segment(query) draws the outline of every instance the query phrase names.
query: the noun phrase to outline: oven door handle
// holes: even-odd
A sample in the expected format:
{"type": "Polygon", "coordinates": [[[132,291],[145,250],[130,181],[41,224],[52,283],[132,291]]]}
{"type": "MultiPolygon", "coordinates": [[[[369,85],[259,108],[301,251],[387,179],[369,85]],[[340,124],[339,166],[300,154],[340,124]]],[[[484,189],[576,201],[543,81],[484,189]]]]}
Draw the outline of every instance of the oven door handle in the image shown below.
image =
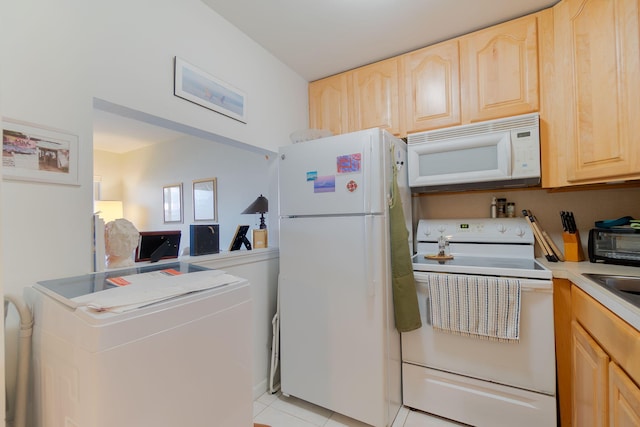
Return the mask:
{"type": "Polygon", "coordinates": [[[431,301],[429,296],[427,295],[425,299],[425,320],[424,318],[426,325],[432,326],[431,325],[431,301]]]}

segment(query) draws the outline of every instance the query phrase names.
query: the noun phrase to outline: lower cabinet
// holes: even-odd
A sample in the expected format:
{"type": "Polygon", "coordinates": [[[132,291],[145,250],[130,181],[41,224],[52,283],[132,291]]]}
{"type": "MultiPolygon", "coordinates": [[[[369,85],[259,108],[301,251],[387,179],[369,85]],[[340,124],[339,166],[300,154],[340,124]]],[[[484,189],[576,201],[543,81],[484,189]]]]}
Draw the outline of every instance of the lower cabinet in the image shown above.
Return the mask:
{"type": "Polygon", "coordinates": [[[597,427],[601,426],[624,427],[640,426],[640,388],[638,384],[640,377],[640,332],[622,320],[573,284],[572,288],[571,357],[572,397],[571,402],[572,410],[571,425],[581,427],[597,427]]]}
{"type": "Polygon", "coordinates": [[[625,373],[621,368],[614,363],[610,361],[609,366],[609,418],[610,426],[640,426],[640,389],[625,373]]]}
{"type": "Polygon", "coordinates": [[[263,394],[269,387],[272,350],[272,320],[277,309],[277,295],[279,264],[279,251],[273,247],[248,251],[243,250],[217,254],[189,257],[188,262],[208,268],[223,270],[228,273],[248,280],[251,284],[253,341],[253,394],[254,400],[263,394]]]}
{"type": "Polygon", "coordinates": [[[573,387],[572,406],[573,410],[572,417],[573,425],[584,427],[602,427],[607,426],[607,386],[609,357],[582,327],[577,322],[572,321],[572,342],[573,346],[572,359],[572,367],[573,387]]]}

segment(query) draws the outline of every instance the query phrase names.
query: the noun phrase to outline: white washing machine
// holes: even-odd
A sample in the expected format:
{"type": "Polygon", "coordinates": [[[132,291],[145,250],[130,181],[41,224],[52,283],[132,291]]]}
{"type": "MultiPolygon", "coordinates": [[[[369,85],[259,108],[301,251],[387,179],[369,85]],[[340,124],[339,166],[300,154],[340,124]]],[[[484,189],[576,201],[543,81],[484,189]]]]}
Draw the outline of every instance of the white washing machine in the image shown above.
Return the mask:
{"type": "MultiPolygon", "coordinates": [[[[160,269],[171,269],[181,274],[183,280],[203,280],[206,268],[184,263],[160,264],[64,279],[41,282],[25,290],[25,298],[34,313],[33,350],[33,406],[29,423],[33,427],[166,427],[184,426],[195,427],[252,427],[252,315],[249,282],[238,278],[205,290],[193,292],[122,312],[98,311],[80,303],[89,294],[102,295],[115,293],[107,279],[114,276],[135,277],[160,269]]],[[[157,283],[170,283],[160,279],[157,283]]]]}

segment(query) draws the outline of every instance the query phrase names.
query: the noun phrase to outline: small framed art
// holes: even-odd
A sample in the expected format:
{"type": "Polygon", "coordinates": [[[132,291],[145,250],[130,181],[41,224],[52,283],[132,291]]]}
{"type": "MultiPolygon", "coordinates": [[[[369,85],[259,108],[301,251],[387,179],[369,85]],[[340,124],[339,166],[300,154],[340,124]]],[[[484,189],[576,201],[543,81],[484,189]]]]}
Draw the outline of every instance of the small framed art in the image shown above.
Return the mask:
{"type": "Polygon", "coordinates": [[[60,184],[79,185],[78,176],[78,137],[69,133],[25,122],[4,119],[2,123],[3,144],[2,157],[3,164],[2,175],[4,179],[31,181],[60,184]]]}
{"type": "Polygon", "coordinates": [[[240,90],[196,67],[177,57],[174,58],[174,95],[214,111],[246,124],[246,95],[240,90]]]}

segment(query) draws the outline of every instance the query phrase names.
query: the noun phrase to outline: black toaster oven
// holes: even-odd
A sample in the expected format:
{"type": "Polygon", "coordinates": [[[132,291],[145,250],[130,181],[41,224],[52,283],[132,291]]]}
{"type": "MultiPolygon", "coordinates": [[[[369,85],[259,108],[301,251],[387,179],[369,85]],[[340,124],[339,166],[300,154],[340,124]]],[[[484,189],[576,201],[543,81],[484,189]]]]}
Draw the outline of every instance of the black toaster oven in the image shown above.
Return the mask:
{"type": "Polygon", "coordinates": [[[595,228],[590,230],[588,244],[588,249],[589,259],[591,263],[600,262],[632,266],[640,266],[640,230],[632,228],[595,228]]]}

